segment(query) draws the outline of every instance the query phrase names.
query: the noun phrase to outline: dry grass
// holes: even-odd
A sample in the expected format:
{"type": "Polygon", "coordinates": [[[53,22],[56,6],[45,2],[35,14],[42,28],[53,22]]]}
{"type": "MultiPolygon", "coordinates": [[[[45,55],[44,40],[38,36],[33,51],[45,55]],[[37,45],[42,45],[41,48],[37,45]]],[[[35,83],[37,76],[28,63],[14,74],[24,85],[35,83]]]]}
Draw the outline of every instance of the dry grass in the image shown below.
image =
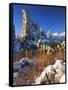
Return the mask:
{"type": "Polygon", "coordinates": [[[54,64],[56,59],[62,59],[64,62],[65,58],[65,54],[64,51],[60,50],[58,50],[55,52],[50,54],[46,54],[46,52],[41,52],[43,51],[39,52],[38,52],[34,54],[32,54],[32,51],[28,51],[26,56],[26,52],[22,53],[18,55],[14,55],[14,60],[18,61],[22,58],[27,56],[28,57],[32,59],[34,63],[35,62],[38,63],[29,70],[27,75],[25,76],[21,76],[20,72],[19,74],[16,78],[16,85],[31,85],[34,81],[36,78],[37,77],[40,75],[44,68],[45,67],[49,65],[50,64],[54,64]]]}

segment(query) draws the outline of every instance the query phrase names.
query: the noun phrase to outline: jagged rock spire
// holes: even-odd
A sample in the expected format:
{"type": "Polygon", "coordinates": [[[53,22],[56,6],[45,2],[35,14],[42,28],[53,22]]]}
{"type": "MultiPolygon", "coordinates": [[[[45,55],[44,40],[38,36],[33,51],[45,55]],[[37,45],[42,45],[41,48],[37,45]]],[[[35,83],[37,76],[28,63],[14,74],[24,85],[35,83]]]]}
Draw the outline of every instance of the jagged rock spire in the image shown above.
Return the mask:
{"type": "Polygon", "coordinates": [[[27,9],[23,9],[22,11],[23,15],[22,20],[22,34],[21,32],[22,41],[25,40],[27,42],[31,41],[29,40],[37,41],[39,39],[44,37],[45,36],[41,34],[45,33],[42,31],[41,33],[40,28],[40,27],[38,23],[35,23],[33,22],[28,10],[27,9]]]}
{"type": "Polygon", "coordinates": [[[23,13],[22,24],[23,22],[22,29],[22,33],[21,34],[22,38],[26,38],[28,33],[30,30],[31,22],[31,18],[27,9],[23,9],[22,11],[23,13]]]}

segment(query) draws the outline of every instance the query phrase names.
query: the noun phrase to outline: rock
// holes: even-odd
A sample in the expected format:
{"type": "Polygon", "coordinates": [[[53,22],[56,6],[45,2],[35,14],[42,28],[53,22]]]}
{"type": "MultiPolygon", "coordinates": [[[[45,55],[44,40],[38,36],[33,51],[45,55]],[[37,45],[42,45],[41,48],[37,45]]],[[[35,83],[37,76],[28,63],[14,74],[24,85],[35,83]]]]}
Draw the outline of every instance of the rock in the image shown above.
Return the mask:
{"type": "Polygon", "coordinates": [[[65,63],[63,66],[62,60],[56,60],[55,64],[51,65],[50,65],[46,67],[45,68],[39,77],[36,78],[35,83],[36,84],[44,84],[57,83],[61,83],[65,82],[65,74],[64,69],[65,63]]]}
{"type": "Polygon", "coordinates": [[[53,65],[50,65],[46,67],[41,74],[35,81],[35,84],[42,84],[45,83],[43,84],[53,83],[54,76],[55,74],[54,70],[53,65]]]}
{"type": "Polygon", "coordinates": [[[33,61],[32,61],[28,58],[22,58],[20,61],[14,62],[13,67],[14,71],[18,71],[19,73],[23,74],[27,72],[28,72],[28,71],[31,67],[33,65],[33,61]]]}
{"type": "Polygon", "coordinates": [[[60,83],[65,83],[65,75],[64,73],[60,79],[60,83]]]}
{"type": "Polygon", "coordinates": [[[64,68],[63,65],[62,60],[56,60],[55,65],[54,63],[54,68],[56,72],[57,73],[64,72],[64,68]]]}

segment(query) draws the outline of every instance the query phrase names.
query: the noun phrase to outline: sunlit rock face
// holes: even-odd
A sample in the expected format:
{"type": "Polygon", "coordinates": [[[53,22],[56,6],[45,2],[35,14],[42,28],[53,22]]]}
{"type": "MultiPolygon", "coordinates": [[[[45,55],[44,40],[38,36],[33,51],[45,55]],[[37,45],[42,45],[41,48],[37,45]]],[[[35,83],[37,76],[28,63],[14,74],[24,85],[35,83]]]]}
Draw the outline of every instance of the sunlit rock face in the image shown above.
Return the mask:
{"type": "Polygon", "coordinates": [[[22,20],[23,26],[22,24],[23,29],[22,27],[22,33],[21,34],[22,38],[26,39],[28,35],[29,31],[30,33],[31,23],[31,18],[27,9],[23,9],[25,10],[22,10],[23,16],[22,20]]]}

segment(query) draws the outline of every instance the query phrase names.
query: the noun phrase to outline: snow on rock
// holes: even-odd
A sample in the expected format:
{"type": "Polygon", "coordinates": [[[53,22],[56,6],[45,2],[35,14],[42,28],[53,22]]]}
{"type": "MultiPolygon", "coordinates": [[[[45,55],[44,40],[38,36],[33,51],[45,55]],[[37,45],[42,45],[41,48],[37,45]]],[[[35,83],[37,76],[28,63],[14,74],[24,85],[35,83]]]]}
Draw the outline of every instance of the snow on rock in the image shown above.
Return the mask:
{"type": "Polygon", "coordinates": [[[44,84],[57,83],[61,83],[65,82],[65,70],[64,72],[65,63],[62,63],[62,60],[56,60],[55,64],[51,65],[50,65],[46,67],[45,68],[39,77],[36,78],[35,83],[36,84],[43,84],[44,82],[44,84]]]}
{"type": "Polygon", "coordinates": [[[29,62],[27,63],[32,62],[32,60],[28,58],[24,57],[26,58],[22,58],[19,62],[20,63],[29,62]]]}
{"type": "Polygon", "coordinates": [[[41,75],[35,80],[35,84],[36,84],[49,83],[50,82],[51,83],[54,77],[55,72],[54,71],[53,65],[50,65],[46,67],[43,71],[41,75]]]}
{"type": "Polygon", "coordinates": [[[47,79],[45,69],[44,70],[41,75],[37,78],[36,77],[35,84],[40,84],[44,81],[47,82],[47,79]]]}
{"type": "Polygon", "coordinates": [[[32,65],[32,61],[28,58],[22,58],[20,61],[14,62],[13,67],[14,71],[17,71],[22,74],[25,74],[32,65]]]}
{"type": "Polygon", "coordinates": [[[60,71],[60,72],[55,74],[55,78],[54,79],[55,83],[60,83],[60,78],[62,77],[64,73],[60,71]]]}
{"type": "Polygon", "coordinates": [[[58,73],[63,72],[64,68],[63,65],[62,60],[56,60],[55,65],[54,63],[54,67],[56,71],[56,73],[58,73]]]}
{"type": "Polygon", "coordinates": [[[54,73],[54,70],[53,65],[48,65],[50,66],[47,66],[45,70],[46,70],[47,74],[49,71],[50,73],[54,73]]]}
{"type": "Polygon", "coordinates": [[[65,64],[61,62],[63,61],[61,60],[57,60],[54,65],[56,73],[55,76],[55,83],[61,83],[60,80],[61,79],[62,81],[61,76],[63,79],[63,77],[65,73],[65,64]]]}
{"type": "Polygon", "coordinates": [[[60,37],[65,37],[65,32],[60,32],[62,33],[53,33],[52,36],[55,37],[55,36],[60,37]]]}
{"type": "Polygon", "coordinates": [[[60,83],[65,83],[65,75],[64,73],[60,79],[60,83]]]}

